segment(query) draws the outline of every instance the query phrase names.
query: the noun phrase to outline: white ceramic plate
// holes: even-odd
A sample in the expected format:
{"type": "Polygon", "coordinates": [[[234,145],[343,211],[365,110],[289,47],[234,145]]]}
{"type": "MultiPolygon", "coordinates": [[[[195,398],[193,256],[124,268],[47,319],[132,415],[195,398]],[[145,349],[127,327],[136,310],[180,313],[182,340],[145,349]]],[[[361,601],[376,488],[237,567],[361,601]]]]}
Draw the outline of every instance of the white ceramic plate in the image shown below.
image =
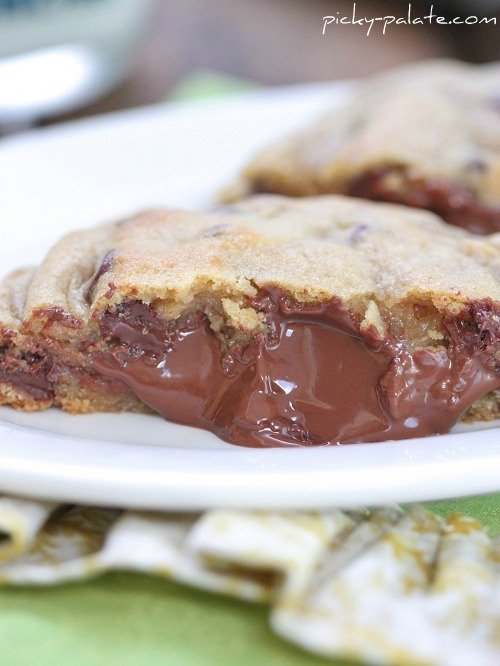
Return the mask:
{"type": "MultiPolygon", "coordinates": [[[[53,409],[39,414],[23,414],[4,408],[0,409],[0,490],[54,500],[148,508],[202,509],[213,506],[303,508],[426,500],[500,490],[500,429],[498,425],[478,431],[464,430],[449,435],[388,443],[307,449],[255,450],[227,445],[208,432],[164,422],[158,417],[131,414],[70,416],[53,409]]],[[[200,207],[210,203],[218,187],[228,182],[253,151],[270,139],[306,121],[348,93],[348,85],[313,86],[244,95],[237,99],[138,110],[27,134],[0,142],[0,222],[2,229],[0,264],[2,273],[20,265],[40,260],[50,244],[66,231],[146,207],[165,205],[200,207]]]]}

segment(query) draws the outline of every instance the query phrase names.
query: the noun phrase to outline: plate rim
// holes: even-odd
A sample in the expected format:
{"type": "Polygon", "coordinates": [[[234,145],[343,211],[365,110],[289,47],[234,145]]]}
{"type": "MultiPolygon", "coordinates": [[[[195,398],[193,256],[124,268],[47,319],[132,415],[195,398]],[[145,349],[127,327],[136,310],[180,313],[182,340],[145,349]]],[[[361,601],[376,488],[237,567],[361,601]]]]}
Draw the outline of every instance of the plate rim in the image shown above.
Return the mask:
{"type": "Polygon", "coordinates": [[[279,509],[319,509],[333,506],[374,505],[435,500],[497,492],[500,467],[500,427],[382,443],[321,447],[254,449],[228,445],[225,449],[198,449],[204,464],[193,467],[189,449],[149,446],[66,435],[1,421],[0,425],[0,486],[2,490],[23,496],[59,502],[76,502],[106,506],[118,504],[114,493],[127,488],[127,498],[121,497],[118,503],[125,508],[201,510],[210,508],[279,509]],[[21,453],[15,453],[10,442],[12,433],[24,444],[21,453]],[[444,470],[447,475],[447,484],[436,484],[444,470]],[[82,462],[78,454],[83,447],[88,457],[82,462]],[[307,478],[314,473],[314,488],[307,478]],[[479,455],[468,457],[474,447],[479,455]],[[50,449],[44,449],[48,439],[51,443],[50,449]],[[357,462],[362,463],[356,469],[351,466],[357,462]]]}

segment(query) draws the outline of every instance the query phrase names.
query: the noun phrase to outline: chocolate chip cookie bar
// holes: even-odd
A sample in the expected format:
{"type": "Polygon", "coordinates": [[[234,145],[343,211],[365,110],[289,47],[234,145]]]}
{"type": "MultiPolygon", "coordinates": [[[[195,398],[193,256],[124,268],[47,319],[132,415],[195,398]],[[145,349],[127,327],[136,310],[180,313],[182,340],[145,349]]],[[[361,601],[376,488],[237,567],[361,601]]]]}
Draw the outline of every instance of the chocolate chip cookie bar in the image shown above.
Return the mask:
{"type": "Polygon", "coordinates": [[[308,128],[284,139],[260,152],[243,171],[240,181],[225,192],[225,199],[233,199],[249,193],[264,192],[296,196],[336,193],[424,208],[436,213],[449,223],[481,235],[500,231],[500,64],[475,66],[443,61],[438,61],[397,70],[358,85],[348,103],[332,111],[308,128]]]}
{"type": "Polygon", "coordinates": [[[383,441],[447,432],[457,421],[493,419],[500,416],[500,235],[482,238],[443,223],[435,214],[420,210],[336,196],[296,199],[263,194],[213,212],[156,211],[69,235],[56,244],[38,268],[17,271],[0,286],[0,402],[26,411],[56,406],[73,413],[128,410],[156,412],[168,420],[209,430],[228,442],[249,446],[296,446],[383,441]]]}

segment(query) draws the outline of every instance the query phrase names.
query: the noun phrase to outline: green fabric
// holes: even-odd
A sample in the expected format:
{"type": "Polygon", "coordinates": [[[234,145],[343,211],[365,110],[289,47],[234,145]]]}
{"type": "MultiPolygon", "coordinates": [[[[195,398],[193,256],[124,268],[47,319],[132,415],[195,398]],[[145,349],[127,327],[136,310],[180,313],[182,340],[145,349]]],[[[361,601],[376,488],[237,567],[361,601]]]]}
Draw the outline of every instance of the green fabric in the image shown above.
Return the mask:
{"type": "MultiPolygon", "coordinates": [[[[2,646],[1,664],[49,666],[96,666],[114,664],[125,666],[185,665],[196,666],[235,664],[239,666],[269,664],[276,666],[307,666],[326,663],[322,659],[303,653],[276,637],[269,628],[267,608],[188,589],[154,577],[122,573],[114,573],[86,583],[61,585],[53,588],[0,589],[0,639],[2,646]]],[[[489,526],[492,534],[500,534],[500,493],[491,496],[427,504],[429,508],[444,516],[457,512],[473,516],[489,526]]],[[[188,99],[232,93],[250,88],[248,83],[205,72],[193,75],[174,90],[173,99],[188,99]]]]}
{"type": "Polygon", "coordinates": [[[109,574],[90,582],[47,588],[4,589],[0,591],[0,640],[2,645],[0,663],[11,666],[37,664],[37,666],[95,666],[117,664],[124,666],[187,665],[191,666],[264,664],[271,663],[275,666],[311,666],[324,661],[301,652],[273,635],[268,626],[266,608],[184,588],[149,575],[109,574]]]}
{"type": "Polygon", "coordinates": [[[500,492],[496,494],[478,497],[428,503],[426,505],[429,509],[444,517],[453,513],[457,513],[474,517],[489,528],[489,533],[493,536],[500,535],[500,492]]]}
{"type": "Polygon", "coordinates": [[[210,71],[202,71],[193,73],[176,85],[169,95],[168,101],[183,101],[226,96],[256,88],[256,84],[229,76],[210,71]]]}

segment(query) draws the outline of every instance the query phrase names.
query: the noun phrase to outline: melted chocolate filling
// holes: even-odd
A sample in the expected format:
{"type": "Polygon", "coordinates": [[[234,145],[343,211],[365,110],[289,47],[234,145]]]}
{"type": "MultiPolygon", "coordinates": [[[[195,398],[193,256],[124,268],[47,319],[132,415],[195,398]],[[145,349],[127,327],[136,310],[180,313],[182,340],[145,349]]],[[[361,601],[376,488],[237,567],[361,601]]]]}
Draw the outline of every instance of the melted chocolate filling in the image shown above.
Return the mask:
{"type": "Polygon", "coordinates": [[[35,400],[44,401],[51,400],[54,396],[49,375],[52,368],[52,362],[46,355],[36,352],[31,352],[25,351],[18,355],[14,355],[10,353],[7,347],[0,347],[0,382],[4,382],[15,388],[24,392],[35,400]]]}
{"type": "Polygon", "coordinates": [[[464,228],[475,234],[488,234],[500,231],[500,208],[493,208],[481,203],[473,191],[465,185],[458,183],[453,183],[443,178],[415,179],[408,179],[400,188],[396,189],[390,186],[390,174],[401,172],[386,168],[380,168],[368,172],[357,179],[351,184],[348,195],[372,200],[389,202],[427,209],[436,213],[450,224],[464,228]]]}
{"type": "Polygon", "coordinates": [[[447,432],[472,403],[490,391],[500,387],[498,312],[490,301],[475,304],[459,317],[450,318],[445,324],[450,336],[449,349],[437,351],[422,349],[410,353],[402,341],[380,338],[373,332],[361,334],[357,323],[336,299],[313,307],[291,302],[279,289],[271,288],[250,306],[265,314],[270,332],[257,334],[248,344],[224,347],[211,329],[207,317],[200,313],[178,322],[165,322],[148,306],[138,301],[129,301],[104,314],[100,320],[101,331],[110,351],[93,351],[93,364],[98,373],[126,383],[141,401],[170,421],[207,429],[229,442],[246,446],[297,446],[365,442],[421,436],[447,432]]]}

